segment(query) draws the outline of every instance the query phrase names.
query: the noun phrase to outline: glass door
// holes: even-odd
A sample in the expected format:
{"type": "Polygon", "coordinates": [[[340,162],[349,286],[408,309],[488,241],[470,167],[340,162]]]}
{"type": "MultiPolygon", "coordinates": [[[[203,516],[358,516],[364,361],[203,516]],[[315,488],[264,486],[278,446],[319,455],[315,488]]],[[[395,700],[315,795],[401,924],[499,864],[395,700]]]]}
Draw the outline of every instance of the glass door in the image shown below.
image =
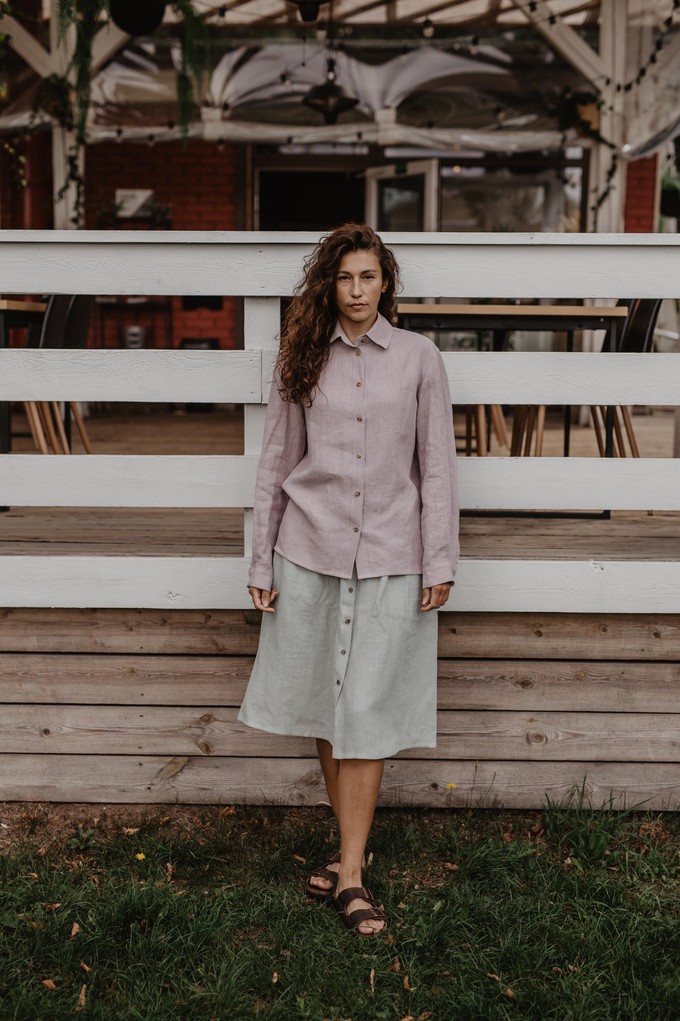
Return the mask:
{"type": "Polygon", "coordinates": [[[369,169],[365,172],[366,182],[366,222],[379,232],[386,231],[404,232],[413,231],[435,231],[439,229],[439,162],[435,159],[398,163],[369,169]]]}

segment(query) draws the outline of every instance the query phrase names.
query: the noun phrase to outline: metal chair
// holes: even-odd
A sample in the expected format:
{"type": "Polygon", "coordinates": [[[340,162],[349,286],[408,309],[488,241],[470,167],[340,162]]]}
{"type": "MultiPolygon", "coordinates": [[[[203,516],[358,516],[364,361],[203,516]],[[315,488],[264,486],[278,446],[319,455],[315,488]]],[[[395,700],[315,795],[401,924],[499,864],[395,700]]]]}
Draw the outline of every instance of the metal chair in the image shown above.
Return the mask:
{"type": "MultiPolygon", "coordinates": [[[[86,348],[89,330],[94,304],[94,296],[53,295],[49,298],[46,312],[40,325],[29,328],[25,347],[40,348],[86,348]]],[[[48,453],[48,440],[54,453],[71,453],[71,414],[75,420],[86,452],[92,453],[93,449],[77,403],[72,401],[65,402],[64,420],[62,421],[58,401],[24,402],[27,418],[37,447],[43,453],[48,453]]]]}

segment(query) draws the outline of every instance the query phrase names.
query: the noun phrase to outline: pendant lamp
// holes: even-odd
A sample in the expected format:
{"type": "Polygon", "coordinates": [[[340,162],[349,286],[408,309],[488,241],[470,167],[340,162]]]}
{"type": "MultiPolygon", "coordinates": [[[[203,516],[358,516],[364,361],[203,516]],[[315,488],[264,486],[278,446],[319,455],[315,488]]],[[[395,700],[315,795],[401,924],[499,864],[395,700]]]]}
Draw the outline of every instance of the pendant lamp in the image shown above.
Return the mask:
{"type": "Polygon", "coordinates": [[[162,24],[167,0],[110,0],[110,15],[113,22],[118,28],[132,36],[145,35],[154,32],[162,24]]]}
{"type": "Polygon", "coordinates": [[[335,61],[330,57],[327,63],[326,80],[323,84],[312,87],[302,100],[304,104],[323,115],[324,121],[327,125],[335,125],[339,115],[353,108],[358,105],[359,100],[347,94],[343,88],[336,81],[335,61]]]}
{"type": "Polygon", "coordinates": [[[298,5],[301,20],[305,22],[312,23],[316,21],[318,17],[321,4],[325,0],[291,0],[298,5]]]}

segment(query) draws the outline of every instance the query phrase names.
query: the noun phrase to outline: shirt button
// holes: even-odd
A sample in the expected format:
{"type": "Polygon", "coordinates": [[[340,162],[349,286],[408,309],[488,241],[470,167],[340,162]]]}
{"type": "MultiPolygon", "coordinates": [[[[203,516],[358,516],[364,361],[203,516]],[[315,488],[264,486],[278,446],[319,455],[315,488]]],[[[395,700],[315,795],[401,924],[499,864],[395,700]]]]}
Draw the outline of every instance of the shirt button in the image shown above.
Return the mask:
{"type": "Polygon", "coordinates": [[[349,587],[348,591],[351,592],[355,591],[353,587],[349,587]]]}
{"type": "Polygon", "coordinates": [[[359,422],[361,422],[363,421],[363,417],[358,415],[356,420],[359,422]]]}
{"type": "Polygon", "coordinates": [[[346,654],[346,650],[342,649],[344,650],[341,650],[341,654],[344,655],[346,654]]]}
{"type": "Polygon", "coordinates": [[[345,624],[349,624],[351,621],[351,619],[350,618],[346,618],[344,621],[345,624]]]}
{"type": "Polygon", "coordinates": [[[355,353],[359,357],[361,352],[358,350],[356,350],[355,353]]]}
{"type": "Polygon", "coordinates": [[[360,491],[355,491],[354,494],[355,498],[356,497],[360,496],[360,491]]]}
{"type": "Polygon", "coordinates": [[[361,387],[362,383],[360,381],[356,383],[356,387],[361,387]]]}
{"type": "Polygon", "coordinates": [[[341,680],[339,679],[337,679],[336,682],[337,685],[340,685],[341,684],[341,680]]]}
{"type": "Polygon", "coordinates": [[[361,459],[362,456],[361,453],[357,453],[356,456],[359,459],[361,459]]]}
{"type": "MultiPolygon", "coordinates": [[[[354,526],[353,529],[354,532],[358,532],[359,530],[358,526],[354,526]]],[[[350,591],[352,591],[351,588],[350,591]]]]}

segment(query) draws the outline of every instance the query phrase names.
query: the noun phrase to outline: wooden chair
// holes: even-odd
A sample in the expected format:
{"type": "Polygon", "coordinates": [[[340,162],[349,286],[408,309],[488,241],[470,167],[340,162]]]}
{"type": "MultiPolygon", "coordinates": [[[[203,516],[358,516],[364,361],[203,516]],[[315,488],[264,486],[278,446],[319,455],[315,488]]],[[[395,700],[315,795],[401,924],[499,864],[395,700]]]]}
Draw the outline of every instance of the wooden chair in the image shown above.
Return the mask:
{"type": "MultiPolygon", "coordinates": [[[[94,296],[51,295],[42,323],[29,329],[25,347],[40,348],[85,348],[94,305],[94,296]]],[[[92,454],[93,450],[79,407],[75,401],[65,402],[65,414],[62,422],[58,401],[25,401],[24,405],[27,418],[36,447],[42,453],[49,453],[49,446],[54,453],[71,454],[70,415],[75,420],[85,451],[92,454]]]]}

